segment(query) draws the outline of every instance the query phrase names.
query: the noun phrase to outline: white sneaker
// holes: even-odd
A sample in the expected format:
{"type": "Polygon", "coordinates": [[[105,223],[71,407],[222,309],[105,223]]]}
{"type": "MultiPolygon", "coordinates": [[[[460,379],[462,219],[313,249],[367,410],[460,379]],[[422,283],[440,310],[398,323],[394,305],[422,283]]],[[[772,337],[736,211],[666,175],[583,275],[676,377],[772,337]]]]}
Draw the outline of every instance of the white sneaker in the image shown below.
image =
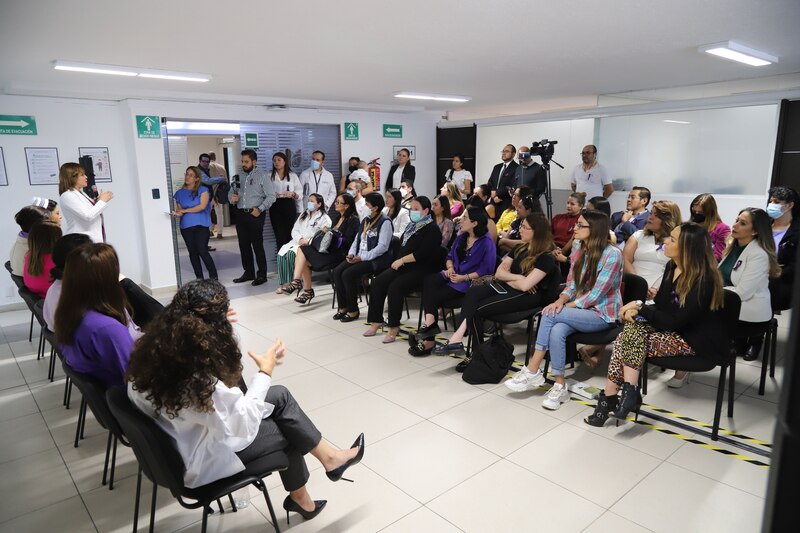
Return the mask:
{"type": "Polygon", "coordinates": [[[570,393],[564,386],[558,383],[555,383],[548,392],[542,403],[543,407],[550,410],[558,410],[562,404],[570,399],[570,393]]]}
{"type": "Polygon", "coordinates": [[[533,390],[545,383],[545,378],[540,369],[535,373],[531,372],[527,367],[523,367],[520,371],[513,375],[510,379],[505,382],[505,386],[512,391],[517,392],[523,392],[533,390]]]}

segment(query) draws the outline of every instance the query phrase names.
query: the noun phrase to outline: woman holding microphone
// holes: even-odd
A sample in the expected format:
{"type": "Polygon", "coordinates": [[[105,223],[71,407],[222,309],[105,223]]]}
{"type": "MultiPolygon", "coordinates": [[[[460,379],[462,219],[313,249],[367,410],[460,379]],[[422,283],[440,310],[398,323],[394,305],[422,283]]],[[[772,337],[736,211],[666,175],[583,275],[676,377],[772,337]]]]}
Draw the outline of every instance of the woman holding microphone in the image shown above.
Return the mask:
{"type": "Polygon", "coordinates": [[[96,243],[101,243],[106,241],[102,214],[113,196],[112,191],[102,191],[97,199],[92,199],[83,190],[88,184],[87,177],[81,165],[73,162],[62,164],[60,169],[59,180],[59,201],[63,218],[63,234],[82,233],[87,235],[96,243]]]}

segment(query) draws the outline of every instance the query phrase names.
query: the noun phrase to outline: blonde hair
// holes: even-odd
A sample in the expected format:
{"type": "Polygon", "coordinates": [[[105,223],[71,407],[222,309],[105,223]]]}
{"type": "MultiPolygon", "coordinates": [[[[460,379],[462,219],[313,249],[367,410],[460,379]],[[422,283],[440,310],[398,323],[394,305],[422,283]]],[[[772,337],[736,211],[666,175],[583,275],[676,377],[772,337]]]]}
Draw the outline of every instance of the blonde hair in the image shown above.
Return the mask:
{"type": "Polygon", "coordinates": [[[83,168],[79,163],[69,162],[64,164],[60,167],[59,178],[59,195],[60,195],[67,191],[75,188],[79,177],[86,173],[83,168]]]}
{"type": "Polygon", "coordinates": [[[686,297],[695,286],[710,278],[713,287],[711,297],[710,310],[714,311],[723,307],[724,297],[722,278],[712,251],[711,241],[707,230],[700,225],[689,222],[680,225],[680,233],[678,239],[678,253],[677,262],[681,270],[681,274],[678,279],[675,288],[681,307],[685,306],[686,297]]]}
{"type": "Polygon", "coordinates": [[[657,235],[652,231],[645,228],[644,235],[654,235],[657,243],[663,242],[669,236],[673,229],[682,223],[682,218],[680,208],[676,203],[670,201],[663,200],[652,203],[651,213],[662,221],[661,228],[657,235]]]}

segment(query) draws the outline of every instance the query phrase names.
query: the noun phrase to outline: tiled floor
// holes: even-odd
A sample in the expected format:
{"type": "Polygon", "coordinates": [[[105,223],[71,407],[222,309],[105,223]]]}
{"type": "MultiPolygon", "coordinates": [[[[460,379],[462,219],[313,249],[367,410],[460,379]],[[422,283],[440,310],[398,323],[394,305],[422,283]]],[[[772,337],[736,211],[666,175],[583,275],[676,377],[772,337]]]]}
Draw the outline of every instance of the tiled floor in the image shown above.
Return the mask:
{"type": "MultiPolygon", "coordinates": [[[[329,505],[314,521],[305,522],[295,514],[287,527],[285,514],[278,513],[283,531],[480,532],[554,530],[561,532],[694,531],[757,531],[760,527],[768,470],[633,423],[594,429],[581,422],[591,409],[576,400],[551,413],[541,408],[542,391],[515,395],[502,386],[471,386],[461,381],[453,359],[432,357],[415,359],[407,355],[405,342],[383,345],[380,337],[362,338],[363,325],[332,322],[329,286],[319,283],[317,299],[302,308],[287,297],[274,295],[275,281],[261,287],[232,286],[233,305],[239,313],[238,331],[243,350],[262,350],[278,335],[286,340],[289,354],[276,372],[276,382],[287,385],[324,434],[336,447],[348,446],[361,430],[366,433],[367,447],[363,464],[351,470],[355,483],[329,483],[313,458],[307,459],[312,472],[309,489],[314,497],[328,499],[329,505]]],[[[36,361],[36,340],[27,342],[28,312],[16,311],[0,313],[0,531],[130,531],[137,466],[130,450],[121,447],[117,459],[117,486],[111,492],[100,484],[106,436],[91,416],[86,427],[86,437],[77,449],[72,446],[79,396],[75,391],[70,411],[62,407],[63,377],[59,370],[55,383],[46,380],[47,360],[36,361]]],[[[738,362],[734,421],[723,417],[724,427],[770,442],[776,413],[777,385],[772,379],[763,398],[756,393],[760,364],[738,362]]],[[[652,372],[648,402],[707,422],[713,413],[717,372],[702,376],[681,390],[669,390],[663,385],[668,376],[652,372]]],[[[253,487],[237,496],[253,500],[242,512],[210,516],[210,531],[271,531],[265,502],[253,487]]],[[[186,511],[161,489],[156,517],[157,531],[199,531],[200,511],[186,511]]],[[[574,377],[602,385],[603,373],[577,365],[574,377]]],[[[285,495],[277,475],[266,479],[273,501],[279,507],[285,495]]],[[[139,525],[144,529],[148,523],[150,487],[146,481],[139,525]]],[[[523,331],[510,329],[522,357],[523,331]]],[[[246,378],[256,370],[244,357],[246,378]]],[[[779,350],[788,334],[781,328],[779,350]]]]}

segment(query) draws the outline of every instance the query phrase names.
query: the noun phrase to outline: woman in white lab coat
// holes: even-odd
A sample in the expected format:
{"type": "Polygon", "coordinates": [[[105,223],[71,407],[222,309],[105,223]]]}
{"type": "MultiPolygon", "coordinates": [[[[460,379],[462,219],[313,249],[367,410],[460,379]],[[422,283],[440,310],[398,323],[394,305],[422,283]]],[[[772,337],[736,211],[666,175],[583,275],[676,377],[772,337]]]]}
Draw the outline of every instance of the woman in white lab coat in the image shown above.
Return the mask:
{"type": "Polygon", "coordinates": [[[62,228],[63,234],[82,233],[87,235],[96,243],[102,243],[106,241],[103,223],[103,213],[113,196],[112,191],[102,191],[97,199],[93,199],[84,192],[83,188],[87,186],[87,178],[81,164],[71,162],[61,165],[59,179],[59,201],[63,218],[62,228]]]}

